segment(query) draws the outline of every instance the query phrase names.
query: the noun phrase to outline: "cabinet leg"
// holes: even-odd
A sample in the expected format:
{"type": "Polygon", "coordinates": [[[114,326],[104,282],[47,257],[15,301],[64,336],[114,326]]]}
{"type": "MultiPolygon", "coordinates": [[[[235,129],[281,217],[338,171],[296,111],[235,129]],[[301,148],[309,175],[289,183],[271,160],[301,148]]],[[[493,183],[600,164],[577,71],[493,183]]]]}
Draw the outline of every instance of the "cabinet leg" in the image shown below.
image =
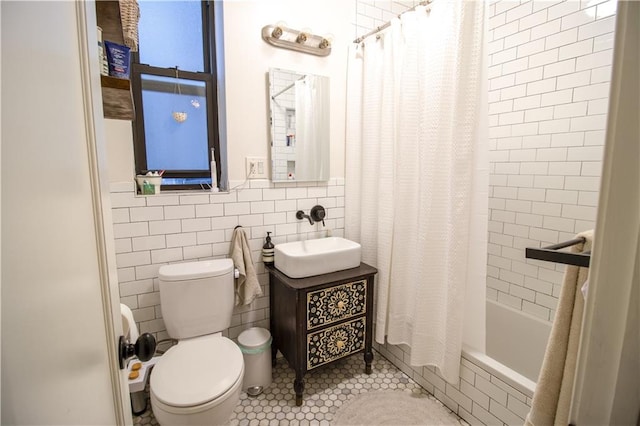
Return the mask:
{"type": "Polygon", "coordinates": [[[364,353],[365,369],[365,374],[371,374],[372,370],[372,369],[371,365],[374,357],[372,351],[369,351],[364,353]]]}
{"type": "Polygon", "coordinates": [[[304,382],[303,375],[298,373],[296,373],[296,378],[294,381],[294,389],[296,396],[296,406],[301,406],[303,402],[303,394],[305,385],[304,382]]]}

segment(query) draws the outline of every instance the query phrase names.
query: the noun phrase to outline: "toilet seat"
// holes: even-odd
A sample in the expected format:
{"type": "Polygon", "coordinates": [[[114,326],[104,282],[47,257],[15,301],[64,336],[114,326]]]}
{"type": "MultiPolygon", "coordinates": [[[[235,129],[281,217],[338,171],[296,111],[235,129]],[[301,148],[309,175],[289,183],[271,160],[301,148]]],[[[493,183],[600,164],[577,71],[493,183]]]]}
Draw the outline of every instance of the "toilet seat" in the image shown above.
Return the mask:
{"type": "Polygon", "coordinates": [[[181,341],[166,352],[155,365],[151,375],[150,388],[154,398],[164,406],[178,408],[197,407],[221,399],[241,381],[244,370],[244,361],[241,351],[235,343],[220,334],[197,337],[181,341]]]}
{"type": "MultiPolygon", "coordinates": [[[[151,391],[150,398],[153,412],[160,425],[169,424],[185,424],[184,419],[179,422],[164,422],[160,419],[168,414],[180,416],[180,417],[197,415],[208,412],[209,414],[205,414],[205,418],[209,418],[210,416],[216,414],[211,410],[226,411],[220,408],[226,406],[227,413],[224,417],[226,421],[238,402],[241,388],[243,381],[241,376],[236,383],[231,389],[221,396],[213,400],[202,405],[187,407],[176,407],[165,404],[159,401],[151,391]]],[[[200,421],[193,424],[220,424],[221,422],[200,421]]]]}

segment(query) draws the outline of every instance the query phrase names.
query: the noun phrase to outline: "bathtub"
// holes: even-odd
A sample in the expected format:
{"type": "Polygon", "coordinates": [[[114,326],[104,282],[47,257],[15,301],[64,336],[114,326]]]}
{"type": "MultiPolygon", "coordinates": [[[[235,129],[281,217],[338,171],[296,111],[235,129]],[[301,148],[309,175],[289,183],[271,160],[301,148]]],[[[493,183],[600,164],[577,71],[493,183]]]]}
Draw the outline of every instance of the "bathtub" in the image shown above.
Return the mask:
{"type": "Polygon", "coordinates": [[[433,367],[419,368],[411,367],[404,362],[410,350],[404,345],[395,346],[388,343],[381,345],[374,341],[374,348],[390,361],[430,392],[445,405],[472,425],[480,424],[489,425],[503,424],[514,425],[522,425],[530,408],[551,327],[550,323],[538,319],[530,315],[491,301],[486,302],[486,351],[482,352],[463,346],[459,386],[453,386],[443,380],[433,367]]]}
{"type": "MultiPolygon", "coordinates": [[[[461,382],[475,377],[473,382],[469,381],[463,384],[474,383],[475,390],[463,389],[473,400],[470,412],[459,404],[457,413],[472,425],[479,424],[493,425],[497,424],[522,425],[530,408],[551,327],[550,323],[538,319],[528,314],[488,300],[486,306],[486,349],[485,354],[468,348],[463,349],[461,365],[466,368],[461,374],[461,382]],[[487,405],[485,394],[491,395],[491,403],[487,405]],[[466,378],[471,372],[476,376],[466,378]]],[[[443,402],[453,410],[457,407],[445,396],[443,402]]]]}
{"type": "Polygon", "coordinates": [[[488,299],[486,306],[486,355],[491,358],[532,381],[536,382],[538,377],[551,327],[549,322],[543,321],[528,314],[511,308],[488,299]]]}

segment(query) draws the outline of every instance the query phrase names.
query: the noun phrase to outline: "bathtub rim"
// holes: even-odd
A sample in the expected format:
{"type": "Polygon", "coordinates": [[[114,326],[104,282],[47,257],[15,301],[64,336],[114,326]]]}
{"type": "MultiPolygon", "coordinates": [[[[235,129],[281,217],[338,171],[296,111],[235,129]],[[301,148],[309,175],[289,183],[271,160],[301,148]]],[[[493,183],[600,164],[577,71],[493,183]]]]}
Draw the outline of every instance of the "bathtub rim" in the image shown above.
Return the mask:
{"type": "Polygon", "coordinates": [[[534,382],[510,368],[481,352],[465,346],[462,351],[462,357],[481,368],[510,386],[522,393],[529,398],[533,398],[536,386],[536,382],[534,382]]]}

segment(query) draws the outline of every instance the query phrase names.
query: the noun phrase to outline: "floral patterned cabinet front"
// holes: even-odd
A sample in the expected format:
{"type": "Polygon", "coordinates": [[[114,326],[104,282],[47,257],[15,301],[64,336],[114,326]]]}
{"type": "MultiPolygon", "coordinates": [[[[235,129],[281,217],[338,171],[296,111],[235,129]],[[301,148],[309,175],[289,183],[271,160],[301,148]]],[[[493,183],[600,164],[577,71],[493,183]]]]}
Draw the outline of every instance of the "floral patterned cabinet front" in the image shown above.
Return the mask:
{"type": "Polygon", "coordinates": [[[356,353],[364,353],[365,373],[370,374],[373,357],[372,346],[373,280],[378,270],[362,262],[359,267],[333,273],[305,278],[295,279],[288,277],[273,266],[267,266],[270,278],[270,327],[273,338],[272,348],[273,362],[275,362],[278,349],[297,374],[293,384],[296,397],[296,405],[302,405],[304,386],[304,376],[306,372],[356,353]]]}

